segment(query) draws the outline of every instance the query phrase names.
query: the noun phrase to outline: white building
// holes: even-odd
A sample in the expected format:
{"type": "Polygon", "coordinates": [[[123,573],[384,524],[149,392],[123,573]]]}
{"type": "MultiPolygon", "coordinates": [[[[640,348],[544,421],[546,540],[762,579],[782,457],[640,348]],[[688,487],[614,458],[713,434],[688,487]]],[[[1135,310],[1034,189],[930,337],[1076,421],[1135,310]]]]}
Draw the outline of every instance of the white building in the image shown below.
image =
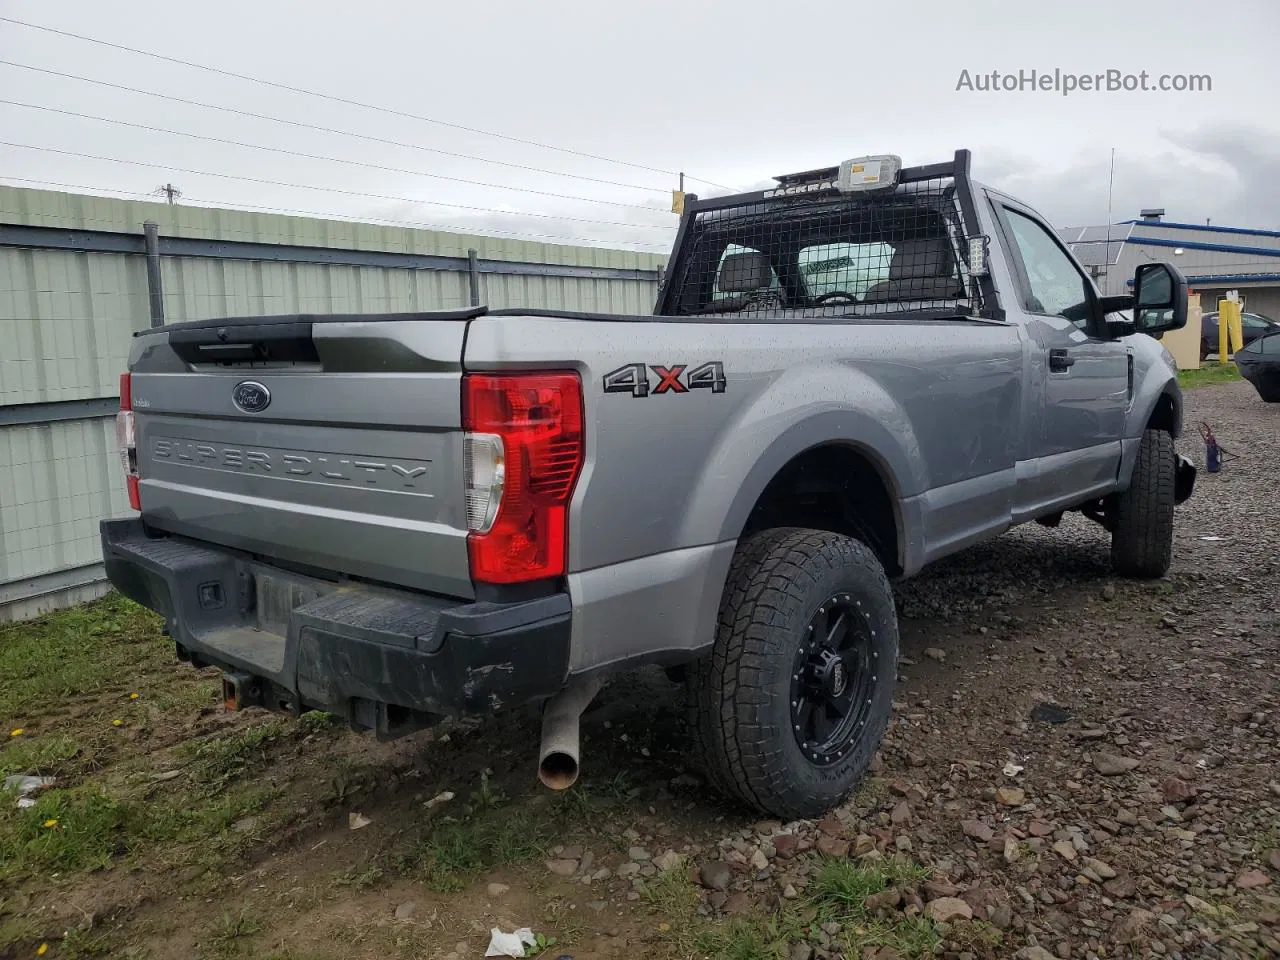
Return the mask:
{"type": "Polygon", "coordinates": [[[1163,210],[1143,210],[1140,218],[1110,225],[1064,228],[1057,232],[1091,273],[1106,296],[1130,291],[1135,267],[1144,262],[1165,261],[1175,264],[1187,278],[1191,292],[1201,294],[1200,304],[1205,311],[1216,310],[1219,299],[1229,290],[1238,290],[1245,310],[1280,321],[1280,231],[1166,221],[1163,210]]]}

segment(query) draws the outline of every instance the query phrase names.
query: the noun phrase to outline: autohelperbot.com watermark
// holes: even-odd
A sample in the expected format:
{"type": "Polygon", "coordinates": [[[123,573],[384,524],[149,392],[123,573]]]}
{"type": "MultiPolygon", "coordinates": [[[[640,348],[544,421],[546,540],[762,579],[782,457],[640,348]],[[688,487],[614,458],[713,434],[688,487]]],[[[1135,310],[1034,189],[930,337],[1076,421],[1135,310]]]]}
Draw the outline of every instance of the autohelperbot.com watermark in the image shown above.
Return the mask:
{"type": "Polygon", "coordinates": [[[1065,96],[1078,92],[1118,93],[1123,92],[1160,92],[1203,93],[1212,92],[1213,86],[1211,74],[1153,73],[1145,70],[1134,72],[1112,69],[1091,73],[1075,73],[1056,68],[1051,70],[1021,69],[1013,73],[996,70],[979,72],[962,69],[956,83],[955,92],[1030,92],[1053,93],[1065,96]]]}

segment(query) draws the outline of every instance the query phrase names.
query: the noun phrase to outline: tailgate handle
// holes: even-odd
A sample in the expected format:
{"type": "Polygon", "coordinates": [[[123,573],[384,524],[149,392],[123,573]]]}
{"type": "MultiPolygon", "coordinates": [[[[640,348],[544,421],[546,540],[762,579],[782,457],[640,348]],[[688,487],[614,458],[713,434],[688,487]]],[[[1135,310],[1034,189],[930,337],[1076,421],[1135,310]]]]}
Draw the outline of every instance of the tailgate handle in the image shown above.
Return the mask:
{"type": "Polygon", "coordinates": [[[317,363],[319,359],[312,336],[312,325],[309,321],[284,323],[230,324],[171,330],[168,344],[182,360],[189,363],[218,363],[264,361],[317,363]]]}

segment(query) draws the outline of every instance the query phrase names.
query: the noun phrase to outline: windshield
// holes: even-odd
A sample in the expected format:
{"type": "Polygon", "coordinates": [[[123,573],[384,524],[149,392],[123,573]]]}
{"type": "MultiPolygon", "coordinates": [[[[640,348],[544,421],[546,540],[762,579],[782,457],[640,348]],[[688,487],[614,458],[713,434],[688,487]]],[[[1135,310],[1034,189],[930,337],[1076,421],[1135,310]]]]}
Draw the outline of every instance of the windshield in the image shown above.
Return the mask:
{"type": "Polygon", "coordinates": [[[731,312],[762,313],[798,310],[833,314],[882,313],[888,310],[943,310],[953,314],[970,309],[960,255],[955,210],[949,195],[939,198],[916,192],[874,200],[841,198],[755,204],[697,214],[685,242],[672,302],[678,314],[731,312]]]}
{"type": "Polygon", "coordinates": [[[872,285],[889,280],[889,268],[895,248],[892,244],[878,241],[869,243],[824,243],[805,246],[800,249],[797,259],[801,278],[808,298],[812,299],[835,292],[848,291],[863,300],[872,285]]]}

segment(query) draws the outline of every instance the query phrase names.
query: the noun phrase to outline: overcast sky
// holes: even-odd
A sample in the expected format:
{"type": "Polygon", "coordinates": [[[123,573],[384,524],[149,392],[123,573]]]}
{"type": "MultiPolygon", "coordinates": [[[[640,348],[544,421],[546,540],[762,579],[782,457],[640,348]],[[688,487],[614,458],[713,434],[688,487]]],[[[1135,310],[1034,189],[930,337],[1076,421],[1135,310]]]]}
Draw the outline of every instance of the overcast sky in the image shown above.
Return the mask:
{"type": "Polygon", "coordinates": [[[973,150],[976,177],[1017,194],[1060,226],[1105,223],[1111,148],[1116,151],[1113,221],[1136,216],[1140,207],[1163,206],[1173,220],[1280,229],[1279,1],[1273,0],[1164,0],[1157,4],[1088,0],[1059,4],[988,0],[837,3],[673,0],[428,3],[405,0],[158,2],[0,0],[2,16],[494,134],[561,148],[556,150],[300,94],[0,21],[0,59],[401,144],[397,145],[297,127],[0,64],[0,99],[312,155],[306,158],[0,103],[0,140],[127,162],[0,146],[0,182],[47,181],[130,195],[174,182],[190,202],[293,209],[321,214],[603,241],[664,253],[673,233],[670,172],[687,171],[689,190],[755,187],[775,174],[834,164],[847,156],[897,152],[907,164],[947,159],[958,146],[973,150]],[[1093,73],[1209,74],[1212,90],[1203,92],[958,92],[962,74],[1093,73]]]}

